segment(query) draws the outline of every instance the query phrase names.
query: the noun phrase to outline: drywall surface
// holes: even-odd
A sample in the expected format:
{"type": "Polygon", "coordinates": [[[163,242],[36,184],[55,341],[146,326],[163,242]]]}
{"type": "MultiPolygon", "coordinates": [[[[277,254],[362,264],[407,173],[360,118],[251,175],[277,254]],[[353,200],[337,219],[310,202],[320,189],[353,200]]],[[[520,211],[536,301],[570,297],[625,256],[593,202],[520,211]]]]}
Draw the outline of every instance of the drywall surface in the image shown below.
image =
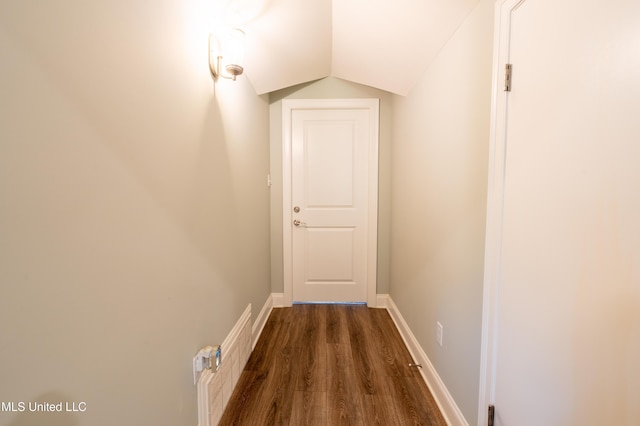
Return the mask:
{"type": "Polygon", "coordinates": [[[492,59],[493,1],[483,0],[474,10],[432,63],[415,89],[406,97],[393,96],[391,187],[391,265],[390,294],[470,425],[477,423],[477,404],[479,377],[485,223],[492,59]],[[443,346],[436,344],[436,322],[443,325],[443,346]]]}
{"type": "Polygon", "coordinates": [[[221,342],[250,302],[257,313],[269,295],[269,195],[265,181],[269,161],[267,97],[257,97],[247,80],[212,82],[207,61],[210,7],[199,1],[69,1],[63,2],[0,2],[0,289],[0,401],[15,403],[16,411],[0,411],[0,425],[197,425],[196,394],[191,371],[192,357],[201,346],[221,342]],[[84,411],[20,411],[20,403],[83,404],[84,411]]]}

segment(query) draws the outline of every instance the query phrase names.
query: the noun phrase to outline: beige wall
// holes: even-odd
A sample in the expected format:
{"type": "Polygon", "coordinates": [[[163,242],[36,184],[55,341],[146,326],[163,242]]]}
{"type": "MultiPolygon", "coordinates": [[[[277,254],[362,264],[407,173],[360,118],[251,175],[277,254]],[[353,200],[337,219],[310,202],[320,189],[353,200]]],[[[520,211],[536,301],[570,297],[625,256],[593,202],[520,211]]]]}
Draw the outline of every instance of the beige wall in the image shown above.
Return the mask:
{"type": "Polygon", "coordinates": [[[485,220],[491,84],[493,0],[482,0],[431,65],[416,88],[405,98],[393,97],[392,147],[391,274],[390,294],[469,423],[476,424],[479,377],[485,220]],[[435,339],[436,320],[444,327],[443,347],[438,346],[435,339]]]}
{"type": "Polygon", "coordinates": [[[330,77],[321,80],[284,89],[270,94],[271,151],[271,162],[270,171],[272,179],[271,199],[271,272],[272,292],[281,294],[284,288],[282,262],[282,126],[282,99],[358,98],[380,98],[379,175],[378,247],[377,294],[387,294],[389,289],[390,205],[390,176],[391,124],[391,94],[374,88],[330,77]]]}
{"type": "Polygon", "coordinates": [[[64,2],[0,2],[0,349],[0,401],[87,402],[85,414],[37,414],[0,412],[0,425],[196,425],[196,395],[191,372],[191,359],[200,346],[221,342],[249,303],[257,314],[269,294],[269,193],[265,181],[268,170],[268,98],[256,96],[246,78],[213,84],[207,66],[207,36],[211,28],[205,3],[194,0],[147,2],[135,0],[125,2],[68,0],[64,2]]]}

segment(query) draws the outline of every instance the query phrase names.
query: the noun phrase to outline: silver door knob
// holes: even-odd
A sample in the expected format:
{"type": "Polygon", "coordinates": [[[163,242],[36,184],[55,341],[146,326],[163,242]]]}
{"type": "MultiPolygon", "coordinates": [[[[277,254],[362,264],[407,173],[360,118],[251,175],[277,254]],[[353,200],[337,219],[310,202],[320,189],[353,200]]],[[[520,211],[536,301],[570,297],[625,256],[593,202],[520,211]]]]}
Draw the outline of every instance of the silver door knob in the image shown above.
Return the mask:
{"type": "Polygon", "coordinates": [[[296,226],[300,226],[301,222],[301,221],[296,219],[296,220],[293,221],[293,224],[296,226]]]}

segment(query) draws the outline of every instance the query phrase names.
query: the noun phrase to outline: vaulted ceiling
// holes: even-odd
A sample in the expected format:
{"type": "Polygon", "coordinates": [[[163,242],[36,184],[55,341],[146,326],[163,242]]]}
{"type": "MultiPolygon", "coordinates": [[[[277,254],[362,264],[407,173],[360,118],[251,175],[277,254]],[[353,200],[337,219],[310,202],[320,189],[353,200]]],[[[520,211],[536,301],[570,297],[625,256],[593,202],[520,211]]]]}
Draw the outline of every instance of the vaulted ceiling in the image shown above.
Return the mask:
{"type": "Polygon", "coordinates": [[[247,33],[247,48],[245,60],[245,73],[259,95],[298,84],[330,76],[370,86],[401,95],[406,95],[419,79],[431,61],[479,0],[228,0],[223,3],[226,22],[241,27],[247,33]]]}

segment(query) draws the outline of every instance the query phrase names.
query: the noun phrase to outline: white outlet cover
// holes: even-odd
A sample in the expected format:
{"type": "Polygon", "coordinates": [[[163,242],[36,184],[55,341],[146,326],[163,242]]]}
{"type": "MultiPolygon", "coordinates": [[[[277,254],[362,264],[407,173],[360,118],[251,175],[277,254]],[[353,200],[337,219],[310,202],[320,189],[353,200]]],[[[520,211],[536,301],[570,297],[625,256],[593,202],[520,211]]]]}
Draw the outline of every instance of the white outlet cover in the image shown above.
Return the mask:
{"type": "Polygon", "coordinates": [[[443,345],[443,328],[442,324],[438,321],[436,323],[436,339],[437,343],[441,346],[443,345]]]}

